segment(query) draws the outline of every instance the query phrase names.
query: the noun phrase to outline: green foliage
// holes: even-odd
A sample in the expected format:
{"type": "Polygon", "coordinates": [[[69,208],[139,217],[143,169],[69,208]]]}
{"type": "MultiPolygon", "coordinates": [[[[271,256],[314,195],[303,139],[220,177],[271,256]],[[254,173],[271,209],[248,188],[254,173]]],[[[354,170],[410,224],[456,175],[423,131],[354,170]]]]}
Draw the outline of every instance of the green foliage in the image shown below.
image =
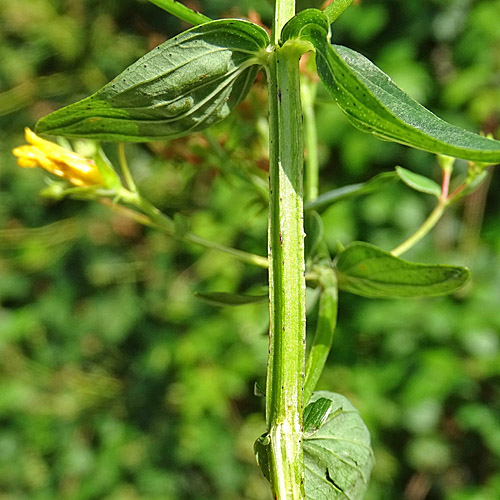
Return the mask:
{"type": "Polygon", "coordinates": [[[302,12],[292,19],[283,32],[283,40],[301,39],[310,42],[316,51],[316,58],[318,74],[327,89],[354,126],[365,132],[370,132],[383,139],[397,142],[427,151],[477,161],[500,162],[500,142],[482,137],[445,122],[411,98],[392,82],[391,78],[365,57],[352,49],[338,45],[331,45],[328,39],[328,19],[319,11],[311,9],[302,12]]]}
{"type": "Polygon", "coordinates": [[[367,297],[408,297],[437,296],[454,292],[461,288],[471,277],[467,269],[456,266],[433,265],[414,263],[396,257],[390,253],[367,243],[359,242],[353,242],[340,255],[336,263],[337,276],[340,289],[367,297]]]}
{"type": "MultiPolygon", "coordinates": [[[[262,430],[261,401],[253,396],[253,386],[265,370],[266,306],[213,309],[193,297],[193,291],[230,290],[252,293],[266,280],[264,271],[247,269],[225,256],[166,238],[103,207],[73,201],[39,202],[43,173],[17,169],[9,149],[22,143],[21,129],[46,113],[94,92],[153,46],[184,28],[145,2],[69,2],[41,0],[0,1],[0,117],[2,140],[0,147],[0,338],[1,374],[0,489],[11,499],[194,499],[267,499],[268,486],[255,466],[250,444],[262,430]]],[[[426,493],[428,500],[497,500],[500,483],[498,446],[499,343],[498,200],[486,194],[487,181],[469,198],[451,208],[433,235],[412,250],[411,260],[460,262],[472,268],[473,280],[461,293],[449,298],[380,301],[341,293],[339,316],[343,319],[335,334],[333,353],[319,386],[349,395],[370,428],[377,461],[366,500],[396,500],[426,493]]],[[[395,4],[379,1],[352,6],[334,23],[333,42],[355,47],[387,72],[404,89],[448,120],[472,130],[498,131],[498,30],[492,20],[498,18],[498,1],[479,2],[406,2],[395,4]]],[[[223,156],[203,135],[146,146],[130,146],[127,152],[141,191],[167,213],[183,212],[195,233],[257,253],[265,253],[265,197],[253,187],[265,178],[265,97],[259,84],[229,118],[211,131],[212,144],[226,148],[223,156]]],[[[365,182],[383,170],[391,172],[396,164],[435,180],[432,156],[379,141],[352,128],[321,86],[317,104],[322,194],[365,182]]],[[[322,217],[326,242],[333,255],[341,245],[360,238],[390,249],[415,230],[429,211],[426,199],[391,181],[380,191],[326,205],[322,217]]],[[[268,2],[200,1],[200,10],[212,16],[245,14],[255,5],[268,23],[271,18],[268,2]]],[[[464,164],[456,165],[457,174],[466,176],[464,164]]],[[[491,192],[498,190],[498,178],[492,177],[491,192]]],[[[301,2],[315,8],[322,2],[301,2]]],[[[309,321],[314,332],[314,311],[309,321]]]]}
{"type": "Polygon", "coordinates": [[[259,52],[263,51],[269,42],[267,32],[255,25],[241,20],[221,20],[203,24],[186,31],[157,47],[132,65],[94,95],[59,110],[40,120],[37,125],[37,132],[70,137],[82,137],[102,140],[133,141],[142,142],[161,138],[174,137],[204,129],[225,118],[247,94],[255,78],[259,64],[259,52]]]}
{"type": "Polygon", "coordinates": [[[313,500],[320,500],[328,498],[339,499],[362,500],[365,494],[374,460],[373,454],[370,446],[370,434],[358,412],[344,396],[326,391],[319,391],[313,395],[311,405],[320,400],[327,400],[332,403],[328,415],[322,406],[323,417],[318,415],[311,416],[317,411],[311,410],[308,415],[312,420],[317,421],[325,418],[324,422],[317,431],[307,436],[304,441],[304,445],[306,472],[306,490],[307,498],[313,500]]]}
{"type": "Polygon", "coordinates": [[[410,187],[415,190],[421,192],[434,195],[438,198],[441,196],[441,187],[433,180],[429,178],[408,170],[401,167],[397,166],[396,171],[401,180],[410,187]]]}

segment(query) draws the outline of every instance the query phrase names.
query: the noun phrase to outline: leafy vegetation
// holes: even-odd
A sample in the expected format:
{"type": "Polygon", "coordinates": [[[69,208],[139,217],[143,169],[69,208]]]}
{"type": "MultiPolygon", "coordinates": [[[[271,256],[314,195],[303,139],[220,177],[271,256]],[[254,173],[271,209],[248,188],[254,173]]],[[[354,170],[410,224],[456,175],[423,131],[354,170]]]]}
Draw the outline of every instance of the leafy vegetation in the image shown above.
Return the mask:
{"type": "MultiPolygon", "coordinates": [[[[91,93],[145,52],[145,39],[152,45],[182,29],[149,5],[125,2],[119,7],[94,4],[65,11],[62,4],[42,0],[14,6],[1,2],[3,53],[0,80],[7,90],[0,96],[3,129],[2,164],[1,296],[2,414],[0,485],[13,498],[266,498],[268,487],[255,469],[251,443],[262,430],[261,401],[253,395],[254,381],[262,383],[267,345],[266,307],[258,303],[238,308],[215,309],[193,297],[196,290],[207,297],[215,290],[232,290],[253,296],[261,295],[266,272],[238,265],[230,256],[192,246],[142,227],[125,212],[69,200],[42,204],[36,201],[42,175],[17,169],[8,149],[21,143],[20,130],[50,110],[91,93]]],[[[488,180],[470,197],[447,211],[434,236],[412,250],[411,260],[460,262],[472,268],[474,281],[455,298],[381,302],[342,294],[332,357],[319,386],[350,396],[370,428],[377,463],[367,498],[495,499],[498,489],[497,409],[499,352],[498,271],[494,257],[498,250],[496,202],[493,196],[484,212],[488,180]],[[483,238],[477,236],[484,215],[483,238]]],[[[258,254],[265,254],[266,164],[266,95],[261,80],[235,113],[205,134],[126,149],[139,189],[167,214],[177,213],[173,235],[189,233],[258,254]]],[[[496,133],[499,126],[494,51],[500,40],[487,24],[498,8],[496,1],[441,11],[430,1],[414,12],[411,6],[397,6],[399,33],[384,34],[393,14],[385,3],[351,7],[335,24],[334,39],[368,55],[407,90],[455,123],[469,116],[468,128],[496,133]]],[[[320,88],[317,96],[323,192],[335,192],[347,185],[363,183],[381,170],[393,170],[396,164],[432,178],[433,156],[378,142],[351,129],[320,88]]],[[[330,251],[359,238],[389,249],[415,230],[428,214],[427,199],[392,181],[382,191],[363,189],[364,198],[346,197],[326,209],[317,227],[330,251]]],[[[202,11],[215,16],[229,8],[225,2],[212,1],[202,11]]],[[[423,192],[421,181],[399,169],[398,174],[407,185],[423,192]]],[[[471,175],[460,162],[454,168],[467,180],[471,175]]],[[[106,146],[107,155],[117,163],[116,149],[106,146]]],[[[262,17],[269,25],[269,10],[262,1],[262,17]]],[[[238,6],[247,15],[248,5],[238,6]]]]}

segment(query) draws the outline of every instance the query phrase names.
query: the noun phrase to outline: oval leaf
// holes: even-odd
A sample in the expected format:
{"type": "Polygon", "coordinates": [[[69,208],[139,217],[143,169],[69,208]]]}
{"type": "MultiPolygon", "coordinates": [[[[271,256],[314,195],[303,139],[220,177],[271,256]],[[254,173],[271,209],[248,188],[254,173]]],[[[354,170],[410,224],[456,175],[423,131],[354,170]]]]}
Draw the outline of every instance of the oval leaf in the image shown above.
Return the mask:
{"type": "MultiPolygon", "coordinates": [[[[314,434],[305,437],[303,446],[304,450],[305,472],[305,487],[307,500],[361,500],[365,493],[374,463],[373,454],[370,443],[370,434],[358,412],[344,396],[326,391],[318,391],[312,397],[312,401],[329,400],[331,404],[326,421],[314,434]]],[[[327,409],[326,405],[321,404],[321,410],[327,409]]]]}
{"type": "Polygon", "coordinates": [[[221,292],[206,292],[202,293],[196,293],[195,296],[213,305],[220,306],[236,306],[266,302],[268,299],[268,295],[246,295],[221,292]]]}
{"type": "Polygon", "coordinates": [[[101,140],[134,141],[138,142],[182,135],[203,129],[225,118],[247,94],[255,78],[260,63],[259,54],[269,44],[269,37],[263,29],[252,23],[240,20],[218,20],[191,28],[157,47],[129,67],[112,81],[90,97],[61,109],[41,119],[36,126],[37,132],[72,137],[83,137],[101,140]]]}
{"type": "Polygon", "coordinates": [[[413,189],[417,191],[433,195],[440,199],[441,193],[441,189],[439,185],[433,180],[426,177],[403,168],[397,165],[396,170],[397,174],[404,183],[413,189]]]}
{"type": "Polygon", "coordinates": [[[422,150],[475,161],[496,163],[500,162],[500,142],[480,136],[445,122],[411,98],[393,83],[391,79],[368,59],[355,51],[339,45],[330,45],[328,40],[329,26],[327,18],[319,11],[310,9],[297,14],[282,31],[290,38],[294,37],[311,43],[315,49],[318,74],[324,85],[353,124],[363,131],[372,133],[383,139],[397,142],[422,150]]]}
{"type": "Polygon", "coordinates": [[[452,293],[459,289],[468,281],[470,274],[466,268],[456,266],[423,264],[410,262],[394,256],[390,253],[367,243],[355,242],[348,246],[340,255],[336,265],[339,288],[355,294],[367,297],[406,297],[437,296],[452,293]]]}

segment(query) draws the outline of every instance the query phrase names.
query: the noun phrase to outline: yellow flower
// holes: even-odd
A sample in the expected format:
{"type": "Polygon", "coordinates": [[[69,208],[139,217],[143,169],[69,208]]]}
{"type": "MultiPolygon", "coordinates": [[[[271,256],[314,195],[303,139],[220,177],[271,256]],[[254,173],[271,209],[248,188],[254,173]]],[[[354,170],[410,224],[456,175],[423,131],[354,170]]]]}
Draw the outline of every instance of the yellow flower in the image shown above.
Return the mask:
{"type": "Polygon", "coordinates": [[[25,136],[28,144],[18,147],[13,150],[13,154],[17,157],[17,161],[19,166],[28,168],[41,167],[53,174],[63,178],[75,185],[80,187],[84,187],[104,184],[104,180],[97,166],[93,160],[89,159],[49,141],[44,140],[38,136],[28,128],[25,128],[25,136]]]}

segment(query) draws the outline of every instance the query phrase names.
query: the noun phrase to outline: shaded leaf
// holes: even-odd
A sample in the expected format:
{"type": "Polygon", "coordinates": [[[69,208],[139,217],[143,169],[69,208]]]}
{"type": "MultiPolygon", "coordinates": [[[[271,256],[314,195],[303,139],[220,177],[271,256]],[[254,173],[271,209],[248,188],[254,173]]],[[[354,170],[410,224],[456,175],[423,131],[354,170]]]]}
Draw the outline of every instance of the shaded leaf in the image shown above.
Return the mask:
{"type": "Polygon", "coordinates": [[[305,483],[306,496],[307,500],[361,500],[365,493],[374,462],[370,441],[370,434],[358,412],[344,396],[326,391],[318,391],[312,397],[313,402],[323,399],[330,400],[331,408],[326,421],[318,431],[304,439],[305,483]]]}
{"type": "Polygon", "coordinates": [[[337,288],[337,279],[334,271],[329,264],[328,266],[315,267],[315,271],[318,276],[320,295],[318,313],[315,332],[307,358],[305,379],[304,386],[304,402],[307,404],[316,387],[322,373],[330,351],[336,325],[338,297],[337,288]]]}
{"type": "Polygon", "coordinates": [[[129,67],[112,81],[90,97],[54,112],[38,121],[37,132],[72,137],[83,137],[101,140],[142,141],[179,136],[203,129],[225,118],[247,94],[255,78],[260,63],[259,54],[269,43],[268,35],[262,28],[250,22],[239,20],[219,20],[197,26],[186,31],[158,46],[129,67]]]}
{"type": "Polygon", "coordinates": [[[254,447],[254,452],[256,459],[257,463],[263,474],[265,478],[269,481],[271,476],[270,463],[270,439],[268,434],[265,433],[255,440],[254,447]]]}
{"type": "Polygon", "coordinates": [[[407,185],[413,189],[417,191],[425,193],[435,195],[438,199],[441,195],[441,188],[435,181],[431,179],[398,166],[397,165],[396,171],[401,180],[407,185]]]}
{"type": "Polygon", "coordinates": [[[108,189],[116,189],[117,191],[122,187],[120,178],[114,169],[111,163],[105,154],[101,147],[99,147],[96,152],[94,156],[94,160],[98,168],[100,173],[104,180],[104,186],[108,189]]]}
{"type": "Polygon", "coordinates": [[[316,250],[324,235],[324,229],[322,220],[319,214],[315,211],[311,211],[305,216],[304,220],[306,237],[305,240],[305,253],[306,257],[313,257],[316,250]]]}
{"type": "Polygon", "coordinates": [[[390,253],[367,243],[355,242],[348,246],[340,255],[336,264],[338,283],[340,289],[359,295],[367,297],[405,297],[438,296],[455,292],[468,281],[470,274],[466,268],[456,266],[424,264],[410,262],[394,256],[390,253]]]}
{"type": "Polygon", "coordinates": [[[305,204],[305,210],[324,210],[334,203],[347,200],[355,197],[372,193],[380,190],[392,184],[398,180],[398,175],[394,172],[384,172],[377,175],[365,183],[359,183],[346,186],[324,193],[317,198],[305,204]]]}
{"type": "Polygon", "coordinates": [[[245,305],[253,303],[262,303],[268,301],[268,295],[247,295],[219,292],[205,292],[203,293],[196,293],[195,296],[213,305],[222,306],[234,306],[245,305]]]}

